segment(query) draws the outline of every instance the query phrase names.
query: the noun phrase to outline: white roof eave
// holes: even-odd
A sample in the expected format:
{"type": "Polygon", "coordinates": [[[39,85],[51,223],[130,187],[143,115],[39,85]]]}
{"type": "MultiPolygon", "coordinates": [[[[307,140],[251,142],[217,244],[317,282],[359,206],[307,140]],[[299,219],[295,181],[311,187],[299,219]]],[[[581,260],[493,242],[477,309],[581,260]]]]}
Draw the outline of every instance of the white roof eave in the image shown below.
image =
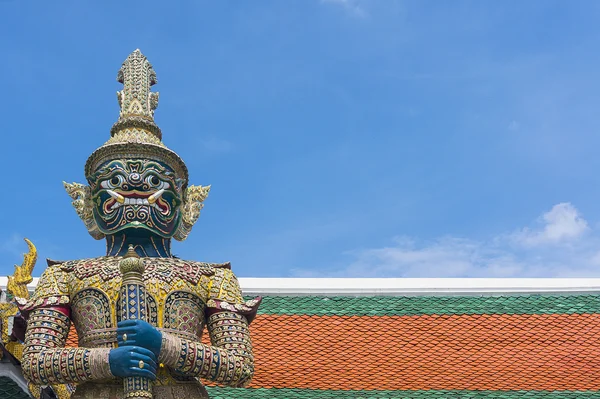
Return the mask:
{"type": "MultiPolygon", "coordinates": [[[[239,283],[245,295],[322,296],[374,296],[387,295],[391,296],[472,295],[546,294],[565,294],[600,293],[600,278],[265,278],[239,277],[239,283]]],[[[7,277],[0,277],[0,288],[5,289],[7,281],[7,277]]],[[[28,286],[32,291],[35,287],[39,278],[34,278],[33,282],[28,286]]]]}

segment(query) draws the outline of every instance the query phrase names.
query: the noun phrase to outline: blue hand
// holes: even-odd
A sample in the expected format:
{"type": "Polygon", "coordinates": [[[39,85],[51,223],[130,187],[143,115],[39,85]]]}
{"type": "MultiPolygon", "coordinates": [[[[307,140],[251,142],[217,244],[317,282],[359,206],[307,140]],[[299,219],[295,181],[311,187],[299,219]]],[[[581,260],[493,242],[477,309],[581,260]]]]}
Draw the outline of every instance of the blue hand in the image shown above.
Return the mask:
{"type": "Polygon", "coordinates": [[[162,346],[162,334],[153,325],[141,320],[125,320],[118,323],[117,333],[118,343],[119,347],[131,346],[139,346],[147,349],[153,352],[156,357],[158,357],[162,346]],[[127,334],[127,340],[123,341],[123,334],[127,334]]]}
{"type": "Polygon", "coordinates": [[[156,380],[156,371],[157,369],[156,358],[153,352],[144,348],[136,346],[129,346],[112,349],[109,354],[109,362],[111,373],[115,376],[124,378],[137,376],[148,378],[152,380],[156,380]],[[139,368],[140,364],[140,360],[144,362],[143,368],[139,368]]]}

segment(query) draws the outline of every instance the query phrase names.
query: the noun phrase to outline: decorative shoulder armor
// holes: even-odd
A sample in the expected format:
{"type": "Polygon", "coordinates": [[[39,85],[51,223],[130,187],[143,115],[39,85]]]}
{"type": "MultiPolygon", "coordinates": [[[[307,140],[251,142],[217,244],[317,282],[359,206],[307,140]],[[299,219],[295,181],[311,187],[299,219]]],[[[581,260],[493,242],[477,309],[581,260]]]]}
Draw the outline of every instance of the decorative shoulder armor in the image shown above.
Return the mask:
{"type": "Polygon", "coordinates": [[[234,313],[242,315],[246,317],[248,323],[249,325],[256,316],[259,307],[263,297],[257,297],[253,299],[246,301],[242,303],[231,303],[224,301],[216,299],[211,299],[207,301],[207,312],[208,316],[217,313],[221,311],[225,311],[234,313]]]}
{"type": "Polygon", "coordinates": [[[208,317],[219,312],[231,312],[245,316],[249,324],[253,320],[257,313],[262,298],[258,297],[245,302],[237,279],[230,269],[230,264],[224,265],[216,268],[210,284],[209,296],[206,311],[208,317]]]}
{"type": "Polygon", "coordinates": [[[68,286],[65,274],[59,265],[52,265],[47,268],[39,279],[37,286],[33,295],[30,299],[20,298],[15,298],[19,308],[24,315],[27,315],[31,310],[44,307],[63,307],[67,308],[70,301],[69,297],[68,286]]]}

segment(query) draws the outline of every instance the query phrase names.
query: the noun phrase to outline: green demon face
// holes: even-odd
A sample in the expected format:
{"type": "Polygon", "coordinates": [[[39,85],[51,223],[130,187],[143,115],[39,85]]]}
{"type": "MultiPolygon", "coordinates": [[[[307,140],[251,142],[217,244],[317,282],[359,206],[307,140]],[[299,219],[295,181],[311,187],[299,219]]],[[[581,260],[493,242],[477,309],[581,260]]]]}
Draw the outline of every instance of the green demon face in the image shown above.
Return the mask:
{"type": "Polygon", "coordinates": [[[126,229],[144,229],[164,238],[172,238],[180,222],[180,207],[182,200],[182,192],[183,180],[176,178],[174,171],[168,166],[162,163],[145,159],[134,159],[132,160],[116,160],[105,163],[89,179],[91,190],[93,206],[93,216],[101,232],[107,235],[111,235],[126,229]]]}

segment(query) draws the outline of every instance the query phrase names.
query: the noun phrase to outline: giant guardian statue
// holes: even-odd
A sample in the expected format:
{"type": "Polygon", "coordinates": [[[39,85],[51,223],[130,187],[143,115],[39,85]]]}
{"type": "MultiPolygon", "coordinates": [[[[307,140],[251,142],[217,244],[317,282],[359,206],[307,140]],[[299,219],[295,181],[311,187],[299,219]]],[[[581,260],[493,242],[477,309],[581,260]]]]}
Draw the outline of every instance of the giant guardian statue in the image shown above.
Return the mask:
{"type": "Polygon", "coordinates": [[[244,302],[238,282],[228,263],[214,264],[179,259],[171,254],[171,239],[185,240],[197,220],[210,187],[188,185],[188,169],[180,157],[163,143],[161,129],[154,123],[154,112],[158,104],[158,93],[149,91],[158,80],[152,66],[140,51],[136,50],[128,56],[118,73],[117,80],[125,86],[118,94],[120,117],[112,127],[110,139],[91,154],[85,165],[85,174],[88,184],[64,184],[76,211],[93,239],[106,239],[106,256],[68,261],[49,261],[31,298],[16,298],[27,324],[22,361],[23,374],[32,384],[40,386],[66,385],[75,388],[71,398],[151,398],[164,399],[209,398],[201,379],[235,387],[245,387],[253,377],[254,365],[249,325],[256,313],[261,298],[244,302]],[[79,341],[78,348],[64,348],[71,325],[75,327],[79,341]],[[210,338],[210,345],[201,342],[205,326],[210,338]]]}

